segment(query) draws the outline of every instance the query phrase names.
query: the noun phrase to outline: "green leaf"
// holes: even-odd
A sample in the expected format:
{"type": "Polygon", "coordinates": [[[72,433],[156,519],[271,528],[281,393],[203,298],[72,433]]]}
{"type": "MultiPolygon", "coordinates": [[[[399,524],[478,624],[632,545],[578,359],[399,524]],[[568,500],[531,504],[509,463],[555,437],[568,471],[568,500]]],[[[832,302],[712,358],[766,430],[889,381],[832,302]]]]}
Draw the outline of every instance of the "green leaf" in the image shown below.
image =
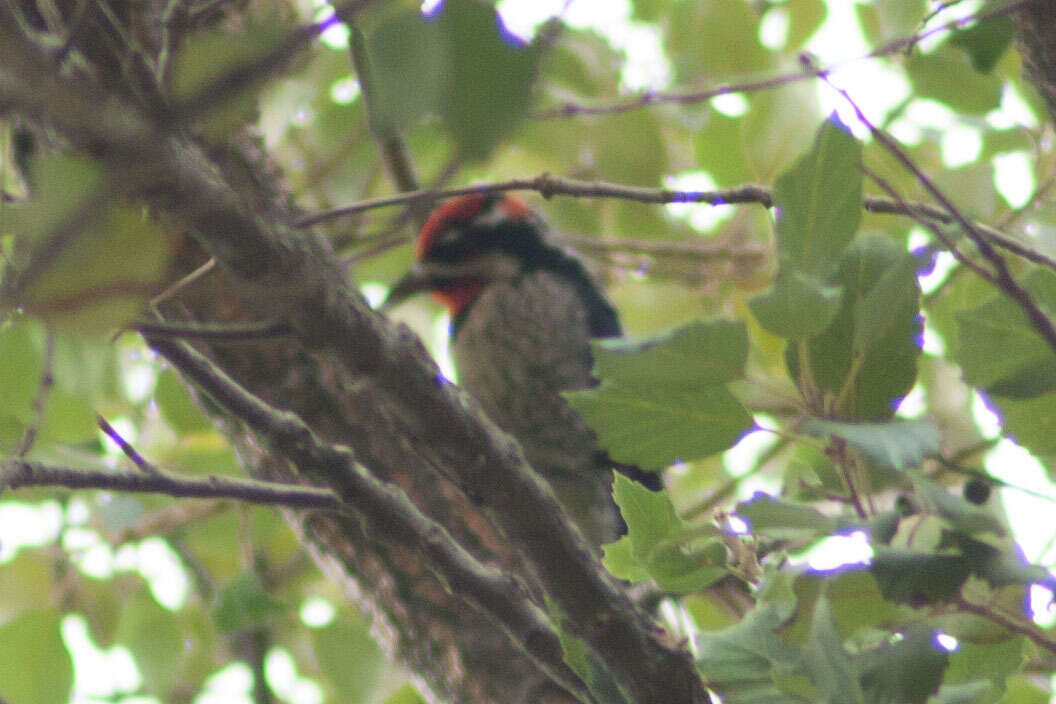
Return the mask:
{"type": "Polygon", "coordinates": [[[64,704],[69,701],[73,679],[73,668],[71,660],[60,634],[60,618],[54,610],[41,611],[28,611],[0,626],[0,638],[5,656],[0,658],[0,696],[9,704],[64,704]]]}
{"type": "MultiPolygon", "coordinates": [[[[255,18],[247,12],[240,23],[190,33],[179,43],[179,51],[173,54],[171,90],[174,101],[194,103],[197,97],[215,90],[213,81],[255,65],[270,52],[278,49],[287,38],[286,31],[291,28],[278,13],[270,13],[267,17],[255,18]],[[240,28],[236,32],[231,29],[236,25],[240,28]]],[[[198,129],[213,139],[223,140],[259,117],[258,94],[262,81],[243,80],[238,83],[236,89],[229,88],[222,93],[223,99],[198,120],[198,129]]]]}
{"type": "Polygon", "coordinates": [[[742,376],[747,352],[747,335],[743,324],[724,321],[698,322],[643,342],[608,342],[595,345],[596,372],[604,380],[599,388],[565,394],[571,404],[598,434],[601,445],[616,459],[650,469],[662,468],[678,460],[689,460],[727,449],[752,425],[751,416],[721,382],[742,376]]]}
{"type": "Polygon", "coordinates": [[[738,690],[754,686],[773,686],[772,676],[775,671],[782,672],[795,671],[800,665],[800,654],[775,633],[787,619],[786,612],[772,603],[754,608],[738,623],[721,631],[700,633],[697,637],[697,667],[706,678],[711,686],[721,690],[728,688],[738,690]]]}
{"type": "Polygon", "coordinates": [[[673,543],[655,551],[650,555],[647,567],[650,576],[661,590],[674,594],[698,593],[728,574],[727,563],[727,551],[723,542],[717,538],[712,538],[699,547],[691,548],[673,543]]]}
{"type": "Polygon", "coordinates": [[[861,145],[833,115],[820,129],[811,150],[797,161],[793,168],[778,179],[774,188],[774,204],[777,210],[777,239],[782,265],[788,265],[801,272],[821,276],[827,275],[852,239],[861,219],[861,145]]]}
{"type": "Polygon", "coordinates": [[[627,525],[627,537],[631,539],[633,552],[636,556],[645,557],[661,543],[682,530],[683,522],[678,516],[669,496],[664,492],[653,492],[621,474],[614,475],[613,496],[627,525]]]}
{"type": "Polygon", "coordinates": [[[931,98],[948,106],[954,111],[971,115],[981,115],[999,106],[1003,81],[997,74],[984,74],[977,72],[966,54],[946,43],[937,50],[927,55],[916,51],[905,63],[906,70],[917,98],[931,98]]]}
{"type": "Polygon", "coordinates": [[[964,683],[975,685],[976,690],[982,679],[983,690],[990,689],[995,700],[1005,692],[1006,678],[1019,670],[1026,660],[1025,639],[1021,637],[1009,639],[1002,643],[982,645],[962,641],[950,656],[950,663],[944,678],[944,686],[940,693],[953,683],[964,683]]]}
{"type": "Polygon", "coordinates": [[[863,656],[861,667],[862,675],[861,682],[866,694],[867,701],[906,704],[923,704],[939,689],[950,655],[935,642],[936,631],[914,623],[905,629],[900,640],[887,643],[863,656]]]}
{"type": "Polygon", "coordinates": [[[746,182],[757,178],[749,168],[742,134],[744,127],[741,119],[728,117],[712,109],[707,115],[707,120],[694,135],[694,156],[697,167],[710,173],[719,186],[730,186],[746,182]]]}
{"type": "MultiPolygon", "coordinates": [[[[114,202],[95,222],[89,224],[51,258],[41,270],[31,272],[24,282],[20,303],[27,311],[41,316],[60,327],[68,327],[71,331],[100,335],[109,334],[138,315],[148,299],[160,283],[168,264],[170,249],[164,232],[141,207],[114,202]]],[[[41,242],[41,247],[50,248],[51,242],[41,242]]]]}
{"type": "Polygon", "coordinates": [[[634,556],[633,543],[629,535],[623,535],[616,541],[602,546],[603,552],[602,565],[616,577],[634,583],[646,581],[651,578],[650,573],[634,556]]]}
{"type": "Polygon", "coordinates": [[[802,652],[803,662],[817,691],[818,701],[839,702],[846,704],[864,703],[865,699],[859,683],[856,664],[844,647],[843,640],[836,629],[828,597],[823,593],[814,605],[809,636],[802,652]]]}
{"type": "MultiPolygon", "coordinates": [[[[1002,700],[1002,704],[1051,704],[1051,692],[1049,686],[1043,681],[1039,683],[1033,675],[1026,673],[1017,673],[1006,680],[1007,688],[1006,697],[1002,700]]],[[[934,704],[949,704],[946,702],[937,702],[934,704]]],[[[959,700],[953,704],[960,704],[959,700]]]]}
{"type": "MultiPolygon", "coordinates": [[[[969,682],[959,684],[943,685],[936,694],[927,700],[928,704],[977,704],[982,701],[981,697],[986,693],[988,686],[986,682],[969,682]]],[[[1026,700],[1016,698],[1007,700],[1019,704],[1027,704],[1026,700]]],[[[1038,704],[1046,704],[1049,700],[1047,696],[1039,700],[1038,704]]]]}
{"type": "Polygon", "coordinates": [[[507,33],[493,7],[470,0],[448,0],[436,20],[446,58],[440,108],[443,123],[455,139],[462,157],[470,159],[482,159],[525,118],[529,105],[539,51],[537,46],[524,46],[507,33]]]}
{"type": "Polygon", "coordinates": [[[333,687],[335,700],[352,704],[375,701],[381,673],[385,663],[384,657],[366,625],[356,620],[341,619],[324,628],[310,630],[315,659],[333,687]]]}
{"type": "Polygon", "coordinates": [[[19,550],[14,558],[5,562],[0,567],[0,593],[3,597],[0,601],[0,623],[6,623],[25,611],[48,608],[50,596],[54,588],[52,581],[52,569],[47,562],[43,551],[19,550]]]}
{"type": "MultiPolygon", "coordinates": [[[[892,417],[897,400],[910,390],[916,377],[916,361],[920,354],[921,319],[918,313],[919,287],[910,264],[912,257],[893,241],[880,236],[863,236],[855,239],[843,254],[831,283],[842,286],[844,292],[841,310],[827,329],[807,342],[813,379],[820,389],[842,399],[841,407],[837,409],[842,417],[864,420],[883,420],[892,417]],[[899,313],[892,318],[879,315],[860,319],[856,317],[876,309],[871,305],[860,305],[872,292],[883,281],[883,290],[897,289],[888,305],[899,313]],[[899,273],[892,278],[902,278],[903,288],[889,286],[892,280],[887,277],[892,270],[899,273]],[[868,342],[868,350],[856,355],[854,351],[856,337],[861,345],[868,342]],[[859,326],[872,327],[870,332],[856,333],[859,326]]],[[[800,345],[789,345],[786,351],[786,363],[792,378],[799,378],[800,345]]]]}
{"type": "MultiPolygon", "coordinates": [[[[66,155],[57,151],[50,151],[33,161],[34,192],[32,199],[24,202],[5,204],[0,210],[0,233],[13,234],[29,243],[35,243],[61,226],[98,186],[101,180],[101,170],[97,164],[86,158],[66,155]]],[[[17,259],[14,263],[15,270],[26,263],[17,259]]],[[[11,268],[4,271],[5,279],[12,274],[11,268]]]]}
{"type": "MultiPolygon", "coordinates": [[[[360,75],[360,81],[367,99],[371,129],[375,134],[386,136],[412,125],[423,117],[438,111],[447,58],[436,23],[426,21],[417,7],[390,17],[374,28],[361,51],[368,55],[361,60],[369,62],[369,83],[360,75]]],[[[354,30],[352,34],[353,48],[358,48],[361,41],[354,30]]]]}
{"type": "Polygon", "coordinates": [[[748,351],[748,337],[745,325],[740,321],[715,320],[695,322],[645,340],[628,341],[616,339],[595,341],[593,347],[596,375],[605,380],[611,380],[623,386],[649,388],[660,386],[667,388],[684,388],[687,384],[695,388],[704,388],[743,377],[748,351]]]}
{"type": "Polygon", "coordinates": [[[128,647],[144,680],[144,686],[148,692],[162,699],[170,697],[181,670],[184,649],[184,640],[176,614],[160,607],[146,590],[140,590],[134,598],[125,602],[120,612],[115,641],[128,647]]]}
{"type": "Polygon", "coordinates": [[[952,45],[965,51],[969,58],[972,68],[978,73],[988,73],[992,71],[1001,57],[1011,45],[1013,37],[1012,19],[1006,14],[979,22],[967,29],[956,31],[950,40],[952,45]]]}
{"type": "Polygon", "coordinates": [[[895,420],[877,423],[853,423],[828,421],[812,418],[805,422],[802,429],[805,433],[817,437],[840,437],[871,461],[881,466],[897,470],[919,466],[926,457],[936,455],[939,449],[939,431],[932,422],[927,420],[895,420]]]}
{"type": "Polygon", "coordinates": [[[721,384],[706,390],[688,389],[679,391],[660,388],[646,390],[636,386],[628,388],[606,381],[599,388],[566,394],[571,404],[598,434],[600,444],[615,460],[637,465],[645,469],[660,469],[680,460],[691,460],[728,449],[753,425],[752,417],[738,400],[721,384]]]}
{"type": "Polygon", "coordinates": [[[827,16],[827,7],[823,0],[790,0],[782,5],[789,14],[789,21],[788,40],[786,48],[792,50],[800,48],[811,37],[827,16]]]}
{"type": "Polygon", "coordinates": [[[881,344],[884,339],[907,320],[914,320],[919,310],[917,290],[917,262],[907,255],[885,270],[876,283],[856,302],[854,310],[855,325],[852,349],[856,355],[865,355],[881,344]]]}
{"type": "Polygon", "coordinates": [[[424,700],[414,687],[410,684],[406,684],[398,690],[391,696],[385,700],[384,704],[424,704],[424,700]]]}
{"type": "Polygon", "coordinates": [[[793,621],[782,629],[782,635],[789,644],[800,645],[806,642],[810,630],[814,603],[825,593],[828,597],[832,620],[841,637],[847,639],[868,629],[884,629],[898,623],[904,609],[884,599],[877,583],[867,567],[848,565],[829,571],[806,570],[795,576],[793,590],[798,607],[793,621]]]}
{"type": "MultiPolygon", "coordinates": [[[[961,366],[968,383],[1010,398],[1029,398],[1039,396],[1056,388],[1056,377],[1052,373],[1056,360],[1053,351],[1031,325],[1021,307],[1006,296],[999,294],[977,307],[956,313],[959,342],[954,357],[961,366]]],[[[1020,282],[1042,311],[1051,317],[1056,308],[1056,273],[1040,267],[1020,282]]]]}
{"type": "Polygon", "coordinates": [[[1056,455],[1056,394],[1051,392],[1034,398],[1021,399],[992,396],[990,400],[1002,418],[1004,432],[1015,440],[1018,444],[1036,454],[1045,455],[1056,455]]]}
{"type": "Polygon", "coordinates": [[[675,69],[675,80],[679,82],[698,80],[703,75],[714,81],[761,71],[771,66],[773,62],[772,54],[759,44],[757,37],[759,17],[751,7],[737,0],[717,0],[707,3],[679,2],[674,5],[665,24],[667,35],[665,43],[668,55],[675,69]]]}
{"type": "Polygon", "coordinates": [[[778,274],[768,292],[749,300],[750,309],[762,326],[770,332],[781,337],[796,339],[814,336],[828,327],[840,309],[842,292],[841,287],[825,285],[810,275],[782,269],[778,274]]]}
{"type": "Polygon", "coordinates": [[[115,494],[107,501],[99,503],[92,508],[95,519],[99,521],[100,525],[112,534],[118,534],[122,531],[136,524],[143,516],[145,512],[143,504],[138,496],[130,494],[115,494]]]}
{"type": "Polygon", "coordinates": [[[186,388],[172,369],[166,369],[158,374],[154,395],[154,399],[165,422],[176,432],[183,435],[212,430],[212,426],[199,408],[192,400],[186,388]]]}
{"type": "Polygon", "coordinates": [[[43,332],[38,322],[24,317],[19,317],[11,324],[0,324],[0,360],[4,360],[0,367],[0,396],[3,400],[3,410],[5,415],[11,415],[26,423],[32,420],[32,403],[36,396],[40,387],[43,371],[43,332]]]}
{"type": "MultiPolygon", "coordinates": [[[[741,126],[741,140],[733,146],[744,153],[751,173],[750,180],[772,183],[787,169],[793,166],[816,137],[818,122],[823,118],[814,107],[817,93],[807,84],[799,82],[765,91],[749,94],[750,110],[737,119],[741,126]]],[[[727,185],[733,185],[741,181],[732,181],[727,185]]],[[[699,152],[704,145],[698,145],[699,152]]]]}
{"type": "Polygon", "coordinates": [[[98,431],[94,410],[88,400],[78,396],[74,396],[59,388],[52,388],[47,397],[40,432],[40,441],[60,443],[71,445],[92,441],[97,437],[98,431]]]}
{"type": "Polygon", "coordinates": [[[957,594],[970,575],[969,561],[961,555],[933,554],[900,548],[877,546],[870,569],[885,599],[898,603],[914,606],[945,601],[957,594]]]}
{"type": "Polygon", "coordinates": [[[674,506],[666,492],[653,492],[618,473],[614,479],[614,498],[627,525],[627,534],[614,543],[604,546],[605,557],[604,564],[615,576],[635,582],[653,578],[663,590],[675,593],[689,593],[699,591],[726,574],[726,552],[720,541],[712,539],[697,547],[686,544],[685,532],[688,527],[676,514],[674,506]]]}
{"type": "MultiPolygon", "coordinates": [[[[576,95],[587,97],[601,97],[604,90],[615,87],[619,81],[619,60],[612,47],[600,36],[590,31],[577,31],[565,26],[541,58],[540,74],[546,76],[548,85],[566,89],[576,95]]],[[[556,100],[560,97],[559,91],[554,91],[556,100]]]]}
{"type": "Polygon", "coordinates": [[[915,492],[926,505],[928,512],[940,516],[955,530],[967,536],[978,537],[994,536],[999,537],[1009,534],[1002,521],[985,507],[968,501],[959,495],[952,494],[944,488],[925,478],[917,476],[912,478],[915,492]]]}
{"type": "Polygon", "coordinates": [[[896,37],[900,38],[919,31],[921,19],[924,15],[926,8],[925,0],[877,0],[867,5],[857,5],[855,8],[867,37],[875,43],[896,37]]]}
{"type": "Polygon", "coordinates": [[[274,599],[263,590],[259,582],[252,572],[244,571],[241,574],[222,588],[213,609],[213,615],[217,628],[223,632],[230,632],[264,624],[273,617],[288,610],[288,606],[274,599]]]}
{"type": "Polygon", "coordinates": [[[637,110],[601,117],[595,127],[596,168],[605,179],[623,183],[653,186],[660,182],[664,174],[668,170],[667,153],[661,122],[651,110],[637,110]]]}
{"type": "Polygon", "coordinates": [[[795,540],[815,538],[830,535],[837,526],[835,521],[812,508],[778,499],[761,492],[756,492],[749,501],[739,503],[735,510],[736,514],[749,522],[753,534],[765,535],[781,540],[795,540]]]}

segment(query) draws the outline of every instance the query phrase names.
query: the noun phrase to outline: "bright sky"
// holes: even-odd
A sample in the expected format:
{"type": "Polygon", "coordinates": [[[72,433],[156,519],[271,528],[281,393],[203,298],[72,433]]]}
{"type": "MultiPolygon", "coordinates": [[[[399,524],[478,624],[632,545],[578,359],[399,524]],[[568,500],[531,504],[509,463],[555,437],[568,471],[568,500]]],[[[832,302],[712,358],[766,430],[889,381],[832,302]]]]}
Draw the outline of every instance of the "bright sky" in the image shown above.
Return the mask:
{"type": "MultiPolygon", "coordinates": [[[[189,583],[179,561],[163,539],[155,538],[114,551],[95,531],[84,526],[89,510],[80,498],[72,500],[64,517],[57,501],[31,505],[9,500],[0,506],[0,565],[11,559],[21,546],[40,546],[60,537],[82,573],[103,580],[116,572],[137,571],[147,580],[158,603],[175,610],[185,601],[189,583]]],[[[498,4],[509,30],[527,39],[542,22],[559,13],[573,27],[591,27],[627,56],[622,85],[627,91],[667,89],[672,74],[661,52],[660,35],[654,27],[631,21],[629,0],[504,0],[498,4]]],[[[104,700],[126,704],[154,704],[154,699],[129,696],[140,684],[132,654],[120,645],[105,651],[94,644],[85,619],[73,614],[63,621],[63,636],[74,657],[76,672],[74,704],[89,704],[104,700]]],[[[891,127],[893,134],[910,145],[919,141],[926,127],[944,130],[943,155],[948,167],[974,161],[982,145],[979,129],[961,122],[943,105],[917,99],[891,127]]],[[[837,84],[847,87],[868,115],[880,115],[909,94],[905,79],[872,60],[850,63],[832,75],[837,84]],[[854,86],[870,85],[870,91],[854,92],[854,86]]],[[[829,0],[829,18],[807,47],[824,66],[865,54],[869,50],[854,18],[852,2],[829,0]]],[[[1052,562],[1056,555],[1048,534],[1029,527],[1051,524],[1052,504],[1018,491],[1000,490],[1015,531],[1030,561],[1052,562]]],[[[987,456],[987,468],[996,476],[1056,498],[1056,492],[1038,461],[1005,439],[987,456]]],[[[324,696],[317,684],[297,673],[295,660],[286,649],[276,648],[268,655],[268,679],[287,701],[296,704],[319,704],[324,696]]],[[[195,704],[250,704],[251,677],[248,667],[237,663],[217,671],[195,704]]],[[[995,186],[1013,206],[1024,203],[1034,187],[1028,154],[1008,154],[996,161],[995,186]]],[[[870,558],[864,535],[832,539],[805,558],[819,568],[870,558]]],[[[733,476],[744,472],[774,439],[769,433],[755,432],[726,454],[726,465],[733,476]]],[[[1004,94],[1001,108],[986,118],[992,126],[1033,125],[1035,120],[1018,95],[1004,94]]],[[[684,217],[703,231],[728,214],[718,207],[670,206],[674,216],[684,217]]],[[[781,48],[787,29],[787,18],[779,10],[768,13],[759,37],[766,46],[781,48]]],[[[335,615],[332,603],[313,597],[301,607],[302,620],[311,627],[325,626],[335,615]]],[[[670,175],[668,187],[708,190],[716,186],[708,173],[696,171],[670,175]]],[[[149,364],[129,362],[127,383],[147,394],[154,383],[149,364]]],[[[826,110],[837,109],[846,125],[857,126],[856,118],[832,91],[819,83],[819,96],[826,110]]],[[[343,79],[330,88],[335,102],[355,101],[359,89],[353,79],[343,79]]],[[[746,109],[743,97],[729,94],[712,102],[717,110],[736,117],[746,109]]],[[[981,428],[996,434],[995,418],[979,399],[974,414],[981,428]]],[[[326,44],[339,47],[347,41],[347,33],[337,28],[326,35],[326,44]]],[[[980,2],[961,2],[950,11],[962,14],[974,11],[980,2]]],[[[920,397],[911,396],[901,410],[909,416],[920,406],[920,397]]],[[[765,481],[747,481],[745,491],[776,489],[765,481]]],[[[925,289],[942,279],[935,275],[922,281],[925,289]]],[[[446,334],[447,321],[438,321],[438,335],[446,334]]],[[[688,621],[674,614],[671,618],[687,628],[688,621]]],[[[126,437],[134,437],[134,428],[125,427],[126,437]]],[[[949,265],[949,258],[940,258],[940,267],[949,265]]],[[[428,10],[435,2],[422,4],[428,10]]]]}

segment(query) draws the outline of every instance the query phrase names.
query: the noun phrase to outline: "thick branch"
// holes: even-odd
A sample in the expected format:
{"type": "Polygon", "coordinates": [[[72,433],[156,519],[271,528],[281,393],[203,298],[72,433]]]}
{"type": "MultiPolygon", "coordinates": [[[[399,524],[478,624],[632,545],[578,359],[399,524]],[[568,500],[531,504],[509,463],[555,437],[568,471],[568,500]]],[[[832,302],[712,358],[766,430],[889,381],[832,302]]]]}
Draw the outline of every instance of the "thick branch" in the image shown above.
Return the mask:
{"type": "MultiPolygon", "coordinates": [[[[500,431],[463,392],[446,382],[418,339],[405,329],[397,330],[345,283],[340,266],[321,239],[292,231],[251,211],[194,144],[147,123],[135,106],[87,85],[57,76],[44,54],[11,29],[9,12],[0,8],[0,98],[57,128],[76,144],[115,161],[114,177],[190,224],[209,253],[240,280],[246,293],[272,303],[289,321],[309,349],[332,355],[354,373],[388,391],[408,422],[419,431],[414,441],[428,444],[439,460],[437,469],[483,507],[536,572],[540,581],[567,620],[565,626],[589,644],[634,701],[703,702],[707,696],[689,655],[662,642],[658,627],[633,604],[593,557],[590,546],[562,512],[548,486],[528,466],[515,440],[500,431]]],[[[341,482],[344,465],[324,464],[331,485],[341,482]]]]}
{"type": "Polygon", "coordinates": [[[1021,7],[1012,14],[1013,25],[1016,42],[1023,60],[1024,70],[1027,76],[1035,85],[1048,106],[1050,119],[1056,118],[1056,6],[1049,0],[1033,0],[1028,2],[1020,3],[1021,7]]]}
{"type": "Polygon", "coordinates": [[[400,489],[377,479],[357,464],[350,449],[322,442],[296,414],[275,409],[241,387],[208,360],[183,343],[154,338],[148,340],[153,347],[230,412],[245,421],[252,430],[265,438],[306,477],[329,477],[341,499],[329,491],[318,490],[330,496],[336,505],[325,508],[353,509],[369,521],[385,540],[403,546],[417,546],[437,576],[450,589],[468,598],[493,618],[517,645],[531,657],[558,683],[581,697],[590,698],[586,688],[563,661],[561,645],[545,614],[531,602],[522,586],[499,570],[484,567],[450,536],[444,528],[421,513],[400,489]]]}

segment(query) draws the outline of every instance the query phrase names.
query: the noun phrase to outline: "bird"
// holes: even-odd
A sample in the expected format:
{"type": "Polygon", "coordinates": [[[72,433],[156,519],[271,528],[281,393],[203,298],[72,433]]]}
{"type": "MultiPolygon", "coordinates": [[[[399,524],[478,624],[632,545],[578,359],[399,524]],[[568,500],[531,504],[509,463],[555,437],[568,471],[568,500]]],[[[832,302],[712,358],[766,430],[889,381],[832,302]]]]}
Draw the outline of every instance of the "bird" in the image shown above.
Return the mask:
{"type": "Polygon", "coordinates": [[[612,470],[617,469],[654,491],[662,488],[659,475],[613,461],[600,446],[597,435],[561,394],[596,386],[590,340],[622,336],[618,312],[576,254],[555,244],[550,228],[520,197],[500,193],[474,193],[450,199],[431,214],[416,239],[414,267],[394,284],[381,308],[388,309],[416,294],[427,291],[450,311],[452,356],[460,385],[478,402],[491,420],[519,440],[529,464],[549,482],[557,499],[595,548],[617,539],[626,530],[612,497],[612,470]]]}

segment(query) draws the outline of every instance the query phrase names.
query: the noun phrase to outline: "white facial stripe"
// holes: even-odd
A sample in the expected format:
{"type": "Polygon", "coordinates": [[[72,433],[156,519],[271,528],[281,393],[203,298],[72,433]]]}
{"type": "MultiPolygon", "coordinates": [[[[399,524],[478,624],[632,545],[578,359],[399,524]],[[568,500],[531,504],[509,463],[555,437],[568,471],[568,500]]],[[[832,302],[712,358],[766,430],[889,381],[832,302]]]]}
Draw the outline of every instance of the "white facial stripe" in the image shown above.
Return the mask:
{"type": "Polygon", "coordinates": [[[504,207],[501,200],[496,200],[488,210],[482,212],[473,218],[473,223],[482,226],[495,226],[509,219],[509,215],[504,207]]]}
{"type": "Polygon", "coordinates": [[[521,272],[522,262],[511,255],[501,252],[490,252],[484,255],[462,262],[452,264],[427,261],[418,264],[423,275],[439,278],[456,279],[467,278],[488,280],[507,279],[512,278],[521,272]]]}

